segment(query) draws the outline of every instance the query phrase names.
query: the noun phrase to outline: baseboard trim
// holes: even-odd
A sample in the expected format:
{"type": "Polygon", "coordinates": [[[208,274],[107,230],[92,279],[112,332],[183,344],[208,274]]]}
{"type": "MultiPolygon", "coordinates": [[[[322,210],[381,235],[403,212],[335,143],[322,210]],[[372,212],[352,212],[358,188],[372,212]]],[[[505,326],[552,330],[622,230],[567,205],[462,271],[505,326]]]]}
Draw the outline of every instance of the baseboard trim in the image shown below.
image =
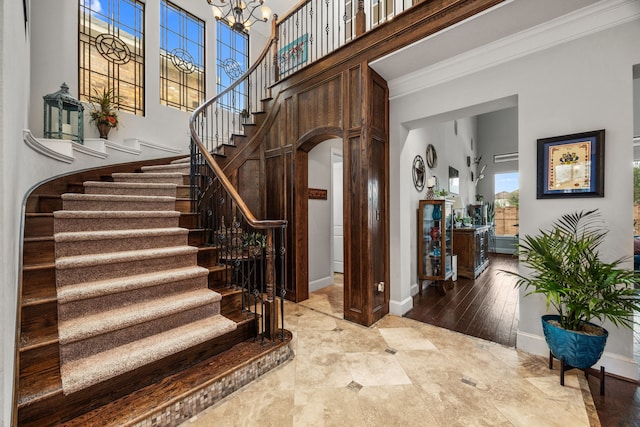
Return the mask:
{"type": "MultiPolygon", "coordinates": [[[[636,381],[638,380],[638,366],[635,360],[615,353],[604,352],[600,360],[593,368],[599,370],[600,366],[604,366],[607,373],[636,381]]],[[[516,349],[529,353],[547,357],[549,356],[549,349],[543,336],[528,333],[518,330],[517,334],[516,349]]]]}
{"type": "MultiPolygon", "coordinates": [[[[406,313],[413,308],[413,297],[409,297],[401,301],[390,300],[389,305],[389,310],[390,314],[393,314],[398,316],[402,316],[406,313]]],[[[416,288],[417,290],[417,285],[416,288]]]]}
{"type": "Polygon", "coordinates": [[[333,276],[327,276],[322,278],[309,282],[309,292],[313,292],[331,285],[334,283],[333,276]]]}

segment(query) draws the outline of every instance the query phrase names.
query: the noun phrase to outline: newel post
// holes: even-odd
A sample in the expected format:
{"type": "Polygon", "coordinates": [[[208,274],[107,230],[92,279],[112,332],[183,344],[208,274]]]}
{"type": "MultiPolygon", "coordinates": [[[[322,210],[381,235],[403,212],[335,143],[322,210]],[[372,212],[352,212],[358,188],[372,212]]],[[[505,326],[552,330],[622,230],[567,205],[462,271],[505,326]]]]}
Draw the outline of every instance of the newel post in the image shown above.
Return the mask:
{"type": "Polygon", "coordinates": [[[265,277],[266,281],[266,293],[264,318],[265,332],[268,338],[275,339],[278,325],[278,320],[276,295],[275,272],[275,262],[274,231],[272,228],[268,228],[266,236],[266,255],[265,263],[266,273],[265,277]]]}
{"type": "Polygon", "coordinates": [[[279,81],[280,75],[279,68],[278,53],[279,37],[277,21],[278,18],[277,14],[274,14],[272,22],[272,36],[274,41],[272,49],[273,61],[274,79],[274,83],[279,81]]]}
{"type": "Polygon", "coordinates": [[[365,13],[364,0],[359,0],[358,3],[357,10],[355,18],[356,22],[355,27],[355,33],[356,37],[363,35],[366,31],[366,17],[365,13]]]}

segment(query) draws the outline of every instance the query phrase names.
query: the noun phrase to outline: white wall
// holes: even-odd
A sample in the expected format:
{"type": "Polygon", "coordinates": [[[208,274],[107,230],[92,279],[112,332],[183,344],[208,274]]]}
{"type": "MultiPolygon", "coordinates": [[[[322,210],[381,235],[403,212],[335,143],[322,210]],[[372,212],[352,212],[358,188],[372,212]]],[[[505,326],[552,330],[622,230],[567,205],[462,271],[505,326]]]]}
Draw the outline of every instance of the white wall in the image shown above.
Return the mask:
{"type": "Polygon", "coordinates": [[[333,215],[332,202],[333,197],[332,188],[332,152],[336,150],[342,152],[342,139],[333,139],[319,144],[310,151],[308,157],[308,184],[309,188],[323,189],[327,190],[327,200],[310,199],[308,203],[309,255],[309,293],[333,284],[333,228],[332,219],[333,215]]]}
{"type": "MultiPolygon", "coordinates": [[[[582,209],[599,208],[610,227],[610,234],[603,249],[603,255],[608,258],[632,255],[632,211],[626,208],[632,206],[632,147],[630,143],[633,131],[632,65],[640,62],[640,52],[635,41],[640,40],[640,3],[628,2],[621,8],[612,7],[607,21],[600,16],[587,16],[515,40],[498,50],[489,45],[483,48],[491,51],[496,65],[483,64],[488,57],[477,52],[455,60],[456,78],[444,81],[431,78],[429,69],[411,78],[418,90],[405,96],[394,97],[393,82],[388,82],[391,89],[391,246],[391,311],[400,314],[397,310],[407,308],[414,271],[407,249],[414,245],[415,230],[405,226],[406,220],[414,215],[414,207],[406,200],[411,177],[405,173],[407,161],[405,147],[414,146],[408,137],[410,124],[425,118],[434,117],[476,105],[484,105],[494,100],[518,98],[518,141],[520,180],[520,234],[532,234],[547,226],[562,213],[582,209]],[[605,184],[605,198],[536,200],[536,139],[599,129],[606,129],[605,184]],[[595,33],[585,35],[586,28],[591,28],[595,33]]],[[[518,348],[543,355],[547,352],[540,325],[540,316],[546,312],[543,300],[530,297],[523,298],[524,290],[521,294],[518,348]]],[[[632,358],[632,332],[607,326],[611,334],[602,362],[610,372],[629,377],[637,377],[637,368],[632,358]]],[[[440,72],[446,69],[439,63],[440,72]]]]}
{"type": "Polygon", "coordinates": [[[634,71],[633,90],[634,96],[633,100],[634,106],[634,136],[640,137],[640,64],[636,64],[634,67],[634,71]]]}
{"type": "Polygon", "coordinates": [[[29,41],[25,29],[21,1],[0,1],[0,172],[1,176],[0,195],[0,261],[1,265],[0,296],[0,320],[2,327],[2,350],[0,354],[0,426],[11,426],[11,413],[13,401],[13,378],[15,346],[16,308],[19,270],[18,272],[22,230],[21,225],[21,205],[28,174],[32,172],[30,164],[23,162],[21,141],[22,128],[26,126],[28,102],[28,78],[29,62],[28,53],[29,41]]]}
{"type": "Polygon", "coordinates": [[[401,190],[405,193],[404,201],[408,204],[408,211],[404,211],[401,223],[410,224],[410,228],[413,232],[410,242],[410,251],[407,255],[410,261],[410,267],[409,274],[412,286],[410,292],[411,296],[418,292],[417,265],[417,246],[416,230],[417,212],[419,201],[426,198],[427,188],[419,192],[413,184],[412,165],[416,154],[426,159],[426,146],[431,143],[435,148],[437,155],[437,163],[433,169],[427,167],[426,178],[436,177],[439,189],[449,190],[449,166],[453,167],[458,170],[460,182],[460,194],[465,205],[469,204],[473,199],[475,194],[470,177],[471,168],[466,166],[466,156],[474,157],[474,152],[471,148],[471,139],[476,140],[476,117],[468,117],[455,120],[456,125],[453,120],[430,123],[424,127],[409,131],[401,156],[401,165],[405,166],[399,168],[406,182],[401,190]]]}
{"type": "Polygon", "coordinates": [[[518,160],[506,162],[494,163],[494,155],[499,154],[517,153],[518,149],[518,115],[517,106],[477,116],[478,124],[478,156],[483,156],[478,166],[478,172],[483,165],[487,165],[484,173],[485,178],[479,181],[476,188],[477,193],[483,194],[485,202],[493,202],[495,193],[493,176],[497,173],[512,172],[518,172],[518,160]]]}

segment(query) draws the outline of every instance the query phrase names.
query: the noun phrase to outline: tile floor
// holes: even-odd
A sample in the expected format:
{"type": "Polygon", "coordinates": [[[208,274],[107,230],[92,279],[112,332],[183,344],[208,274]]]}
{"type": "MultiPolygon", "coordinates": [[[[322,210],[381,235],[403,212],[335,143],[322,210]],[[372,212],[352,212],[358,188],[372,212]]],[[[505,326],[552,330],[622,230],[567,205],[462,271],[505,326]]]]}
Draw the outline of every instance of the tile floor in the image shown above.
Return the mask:
{"type": "Polygon", "coordinates": [[[548,370],[545,359],[496,344],[405,318],[389,315],[368,329],[299,304],[285,303],[285,325],[295,335],[291,345],[295,355],[292,359],[184,423],[182,427],[215,426],[474,426],[599,426],[586,381],[582,375],[567,375],[565,388],[559,385],[558,372],[548,370]]]}

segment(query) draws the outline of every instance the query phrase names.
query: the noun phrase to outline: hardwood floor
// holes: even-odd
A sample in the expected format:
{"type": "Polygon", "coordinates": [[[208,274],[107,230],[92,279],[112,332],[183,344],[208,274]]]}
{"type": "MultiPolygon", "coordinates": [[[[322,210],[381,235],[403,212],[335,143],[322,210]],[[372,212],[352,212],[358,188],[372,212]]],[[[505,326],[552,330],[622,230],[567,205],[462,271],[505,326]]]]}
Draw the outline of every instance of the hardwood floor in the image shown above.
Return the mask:
{"type": "Polygon", "coordinates": [[[414,297],[413,309],[406,313],[405,317],[491,341],[511,347],[515,347],[518,322],[518,291],[514,286],[515,278],[504,273],[499,270],[517,271],[517,259],[507,255],[491,255],[489,267],[474,280],[460,277],[448,289],[444,296],[438,286],[429,286],[423,289],[423,293],[414,297]]]}

